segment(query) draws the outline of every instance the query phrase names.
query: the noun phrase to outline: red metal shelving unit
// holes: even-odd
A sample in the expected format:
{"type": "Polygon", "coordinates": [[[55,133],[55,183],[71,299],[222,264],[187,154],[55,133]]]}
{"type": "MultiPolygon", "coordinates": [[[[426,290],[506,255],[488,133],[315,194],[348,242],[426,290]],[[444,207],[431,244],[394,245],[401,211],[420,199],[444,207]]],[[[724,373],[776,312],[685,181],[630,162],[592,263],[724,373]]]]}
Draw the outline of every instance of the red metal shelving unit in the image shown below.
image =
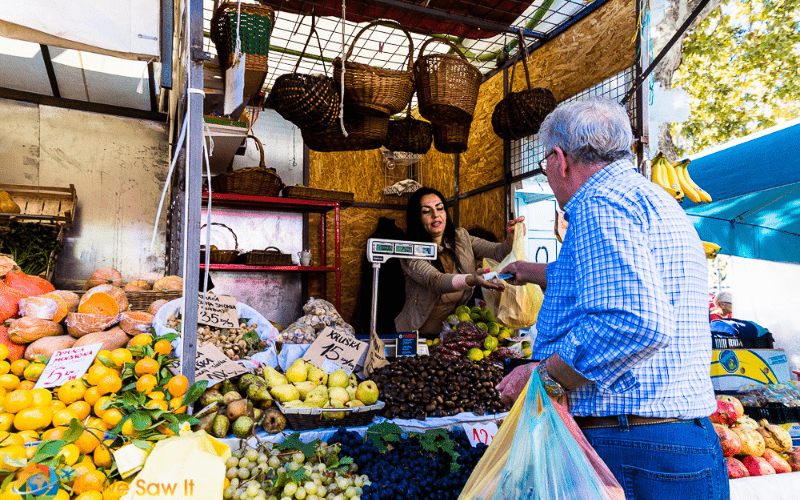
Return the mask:
{"type": "MultiPolygon", "coordinates": [[[[334,210],[334,266],[328,266],[326,248],[327,221],[325,216],[320,217],[320,246],[319,253],[321,261],[321,266],[255,266],[235,264],[209,264],[209,270],[244,271],[286,272],[317,272],[326,273],[333,272],[335,276],[335,305],[337,310],[341,310],[340,227],[340,202],[291,198],[272,197],[219,193],[212,193],[212,208],[234,208],[255,210],[295,212],[311,212],[323,214],[331,210],[334,210]]],[[[204,191],[203,196],[204,202],[208,197],[208,193],[204,191]]],[[[200,264],[201,269],[205,268],[205,264],[200,264]]],[[[324,287],[327,289],[327,279],[324,287]]]]}

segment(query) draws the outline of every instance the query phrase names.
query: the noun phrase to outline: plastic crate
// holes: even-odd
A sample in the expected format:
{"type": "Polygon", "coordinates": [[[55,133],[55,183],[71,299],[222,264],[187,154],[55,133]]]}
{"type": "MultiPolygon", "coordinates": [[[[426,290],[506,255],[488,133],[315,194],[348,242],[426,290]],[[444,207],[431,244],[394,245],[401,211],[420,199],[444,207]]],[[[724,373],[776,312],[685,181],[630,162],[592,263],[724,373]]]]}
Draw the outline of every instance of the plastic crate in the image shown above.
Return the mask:
{"type": "Polygon", "coordinates": [[[712,332],[712,341],[713,349],[772,349],[774,345],[772,334],[769,332],[760,337],[750,338],[736,337],[714,334],[712,332]]]}
{"type": "Polygon", "coordinates": [[[788,407],[779,403],[767,403],[766,405],[758,407],[748,406],[743,406],[745,414],[755,420],[766,419],[773,424],[783,424],[787,423],[800,422],[800,408],[796,407],[788,407]]]}

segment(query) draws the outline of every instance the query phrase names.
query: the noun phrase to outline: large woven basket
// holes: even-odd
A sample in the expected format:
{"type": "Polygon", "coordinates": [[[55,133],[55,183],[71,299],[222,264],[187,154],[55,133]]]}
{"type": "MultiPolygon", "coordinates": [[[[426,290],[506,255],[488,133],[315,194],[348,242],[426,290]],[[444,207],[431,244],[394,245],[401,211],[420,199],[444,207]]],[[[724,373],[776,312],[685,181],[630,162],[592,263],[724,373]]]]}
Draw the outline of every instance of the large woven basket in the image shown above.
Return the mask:
{"type": "Polygon", "coordinates": [[[463,123],[454,123],[445,124],[433,124],[433,135],[435,148],[442,153],[452,154],[461,153],[467,150],[470,130],[471,122],[463,123]]]}
{"type": "Polygon", "coordinates": [[[477,101],[478,91],[482,78],[480,71],[472,65],[455,45],[446,39],[430,38],[420,48],[419,55],[414,64],[414,75],[421,116],[434,123],[471,123],[477,101]],[[422,55],[426,46],[433,42],[446,43],[459,55],[437,54],[422,55]]]}
{"type": "Polygon", "coordinates": [[[342,77],[342,69],[344,65],[344,74],[345,102],[349,107],[362,114],[380,117],[388,117],[403,110],[411,99],[414,90],[412,65],[413,53],[413,41],[408,31],[396,22],[383,20],[375,20],[363,27],[355,37],[348,50],[343,61],[339,58],[334,60],[334,81],[339,83],[342,77]],[[380,24],[396,28],[402,30],[408,38],[410,47],[409,51],[408,70],[404,71],[387,69],[354,62],[348,61],[359,38],[366,30],[380,24]]]}
{"type": "Polygon", "coordinates": [[[277,196],[283,186],[282,180],[274,171],[266,168],[264,157],[264,149],[260,140],[252,134],[247,137],[255,140],[260,154],[260,161],[258,167],[248,167],[230,171],[212,178],[212,191],[220,193],[239,194],[272,197],[277,196]]]}
{"type": "Polygon", "coordinates": [[[407,152],[417,154],[423,154],[427,153],[431,146],[433,138],[431,124],[425,121],[412,118],[411,113],[411,107],[409,101],[407,115],[405,118],[395,119],[390,119],[388,125],[387,136],[383,146],[391,151],[407,152]]]}
{"type": "MultiPolygon", "coordinates": [[[[296,74],[312,35],[316,35],[312,17],[312,27],[301,54],[292,73],[281,75],[274,82],[268,98],[268,104],[274,109],[285,119],[293,123],[302,129],[313,131],[323,130],[333,125],[339,113],[340,96],[332,78],[328,77],[324,57],[322,61],[325,75],[296,74]]],[[[319,45],[318,34],[317,39],[319,45]]]]}
{"type": "MultiPolygon", "coordinates": [[[[531,88],[529,73],[527,65],[527,47],[519,34],[520,42],[520,56],[524,55],[522,62],[527,86],[527,90],[516,92],[509,92],[496,106],[492,115],[492,125],[496,135],[506,140],[516,140],[537,133],[545,117],[556,108],[557,102],[551,91],[545,88],[531,88]]],[[[511,86],[513,89],[514,75],[517,64],[515,64],[511,77],[511,86]]]]}
{"type": "Polygon", "coordinates": [[[211,39],[215,44],[219,59],[220,67],[224,70],[233,66],[235,53],[237,30],[237,15],[242,20],[239,28],[240,52],[247,54],[245,61],[245,68],[254,70],[267,71],[268,63],[268,53],[271,35],[274,25],[275,16],[273,8],[267,6],[232,2],[226,2],[218,7],[211,22],[211,39]],[[240,6],[241,12],[237,12],[240,6]]]}
{"type": "Polygon", "coordinates": [[[377,149],[385,142],[387,134],[389,118],[363,115],[345,110],[344,122],[345,128],[349,134],[345,138],[338,119],[332,127],[320,132],[315,132],[301,129],[303,140],[310,150],[321,152],[351,151],[377,149]]]}
{"type": "MultiPolygon", "coordinates": [[[[221,223],[212,222],[211,225],[220,226],[228,230],[233,235],[234,241],[234,250],[210,250],[210,263],[215,264],[230,264],[234,263],[240,252],[238,248],[238,239],[234,231],[229,227],[221,223]]],[[[200,249],[200,260],[201,264],[205,262],[205,254],[204,249],[200,249]]],[[[201,229],[207,226],[204,223],[200,228],[201,229]]]]}
{"type": "Polygon", "coordinates": [[[245,264],[256,266],[289,266],[293,265],[292,256],[289,254],[283,254],[277,247],[271,246],[263,250],[255,250],[245,253],[245,264]]]}

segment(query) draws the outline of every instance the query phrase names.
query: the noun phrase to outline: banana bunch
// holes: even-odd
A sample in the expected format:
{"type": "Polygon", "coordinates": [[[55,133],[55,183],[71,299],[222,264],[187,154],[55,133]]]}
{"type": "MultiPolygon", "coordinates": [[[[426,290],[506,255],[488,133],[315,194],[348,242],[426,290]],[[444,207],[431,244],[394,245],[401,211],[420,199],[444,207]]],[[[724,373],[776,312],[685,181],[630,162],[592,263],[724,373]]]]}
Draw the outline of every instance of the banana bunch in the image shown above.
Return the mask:
{"type": "Polygon", "coordinates": [[[700,203],[704,202],[708,203],[712,201],[710,195],[696,184],[691,178],[688,172],[688,166],[691,160],[685,159],[673,165],[667,159],[662,153],[658,153],[652,162],[652,181],[663,188],[681,204],[685,196],[695,203],[700,203]]]}
{"type": "Polygon", "coordinates": [[[707,258],[711,259],[717,256],[718,251],[722,249],[718,244],[711,242],[701,241],[707,258]]]}

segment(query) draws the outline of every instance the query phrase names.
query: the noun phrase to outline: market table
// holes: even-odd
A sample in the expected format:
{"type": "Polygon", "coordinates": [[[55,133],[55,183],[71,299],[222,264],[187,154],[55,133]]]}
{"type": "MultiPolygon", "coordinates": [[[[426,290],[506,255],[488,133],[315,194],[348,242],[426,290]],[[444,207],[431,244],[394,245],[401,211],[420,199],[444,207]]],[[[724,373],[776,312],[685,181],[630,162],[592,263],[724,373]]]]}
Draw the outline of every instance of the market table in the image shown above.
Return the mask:
{"type": "Polygon", "coordinates": [[[748,477],[736,479],[730,481],[730,500],[796,500],[800,495],[800,472],[793,472],[774,475],[748,477]]]}

